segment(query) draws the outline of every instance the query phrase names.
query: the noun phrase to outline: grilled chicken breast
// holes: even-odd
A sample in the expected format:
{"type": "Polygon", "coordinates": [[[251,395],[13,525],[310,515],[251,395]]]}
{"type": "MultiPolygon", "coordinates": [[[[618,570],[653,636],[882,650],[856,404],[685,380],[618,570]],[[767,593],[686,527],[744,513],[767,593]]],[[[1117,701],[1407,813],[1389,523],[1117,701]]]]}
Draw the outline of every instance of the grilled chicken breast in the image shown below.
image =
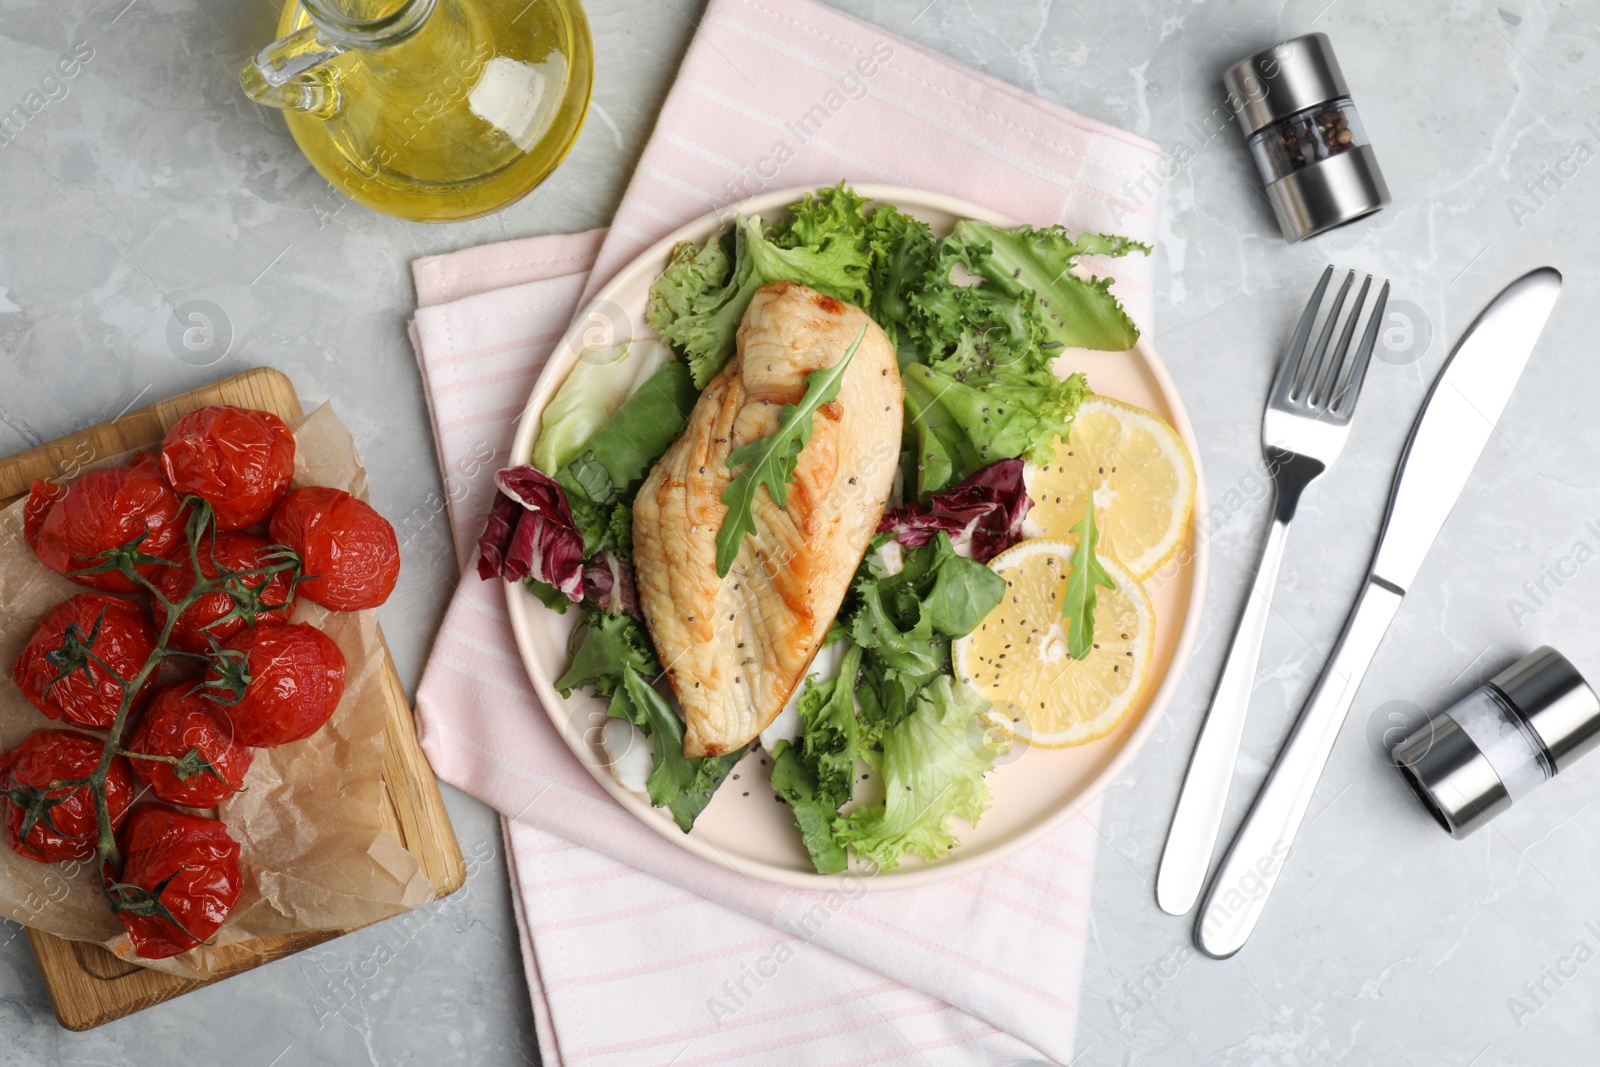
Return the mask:
{"type": "Polygon", "coordinates": [[[704,391],[681,436],[654,467],[634,501],[634,556],[640,607],[686,719],[685,755],[696,758],[731,752],[750,741],[778,714],[804,675],[839,607],[881,515],[893,481],[901,443],[903,391],[891,342],[863,311],[794,282],[765,285],[754,296],[739,328],[736,355],[704,391]],[[786,508],[780,509],[762,488],[753,507],[754,526],[725,579],[717,576],[715,540],[726,511],[720,497],[735,473],[725,463],[731,451],[776,430],[782,406],[802,399],[807,374],[841,359],[864,324],[868,331],[843,377],[838,395],[814,416],[813,434],[799,457],[786,508]]]}

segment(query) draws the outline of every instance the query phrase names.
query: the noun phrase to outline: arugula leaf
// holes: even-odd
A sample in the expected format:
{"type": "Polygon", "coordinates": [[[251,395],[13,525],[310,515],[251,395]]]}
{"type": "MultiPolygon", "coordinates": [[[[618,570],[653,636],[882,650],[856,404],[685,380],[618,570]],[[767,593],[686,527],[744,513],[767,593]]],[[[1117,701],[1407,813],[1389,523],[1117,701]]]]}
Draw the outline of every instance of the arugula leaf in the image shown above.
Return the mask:
{"type": "Polygon", "coordinates": [[[709,803],[715,791],[744,754],[748,746],[722,756],[694,759],[683,755],[684,728],[682,719],[661,695],[631,666],[623,666],[621,691],[631,706],[630,712],[622,715],[644,728],[653,742],[654,766],[647,780],[647,791],[653,806],[668,808],[681,831],[688,833],[699,815],[709,803]]]}
{"type": "Polygon", "coordinates": [[[911,853],[932,861],[939,858],[958,844],[947,823],[955,815],[974,825],[991,799],[983,778],[1006,745],[987,730],[980,716],[990,706],[972,688],[943,675],[919,693],[913,713],[883,732],[878,769],[884,780],[885,801],[839,817],[834,826],[834,840],[886,869],[896,867],[902,854],[911,853]]]}
{"type": "Polygon", "coordinates": [[[785,405],[780,412],[779,425],[771,434],[733,449],[726,461],[729,468],[746,465],[726,487],[721,499],[727,510],[717,536],[716,570],[719,576],[727,576],[745,535],[755,532],[753,505],[758,490],[764,485],[778,507],[786,506],[788,492],[800,454],[812,435],[816,410],[837,397],[845,371],[867,333],[864,325],[841,358],[833,366],[814,370],[806,376],[806,390],[799,403],[785,405]]]}
{"type": "Polygon", "coordinates": [[[617,691],[627,671],[632,670],[653,678],[662,672],[650,639],[636,619],[629,615],[608,613],[590,608],[574,633],[572,662],[568,669],[554,684],[564,697],[579,688],[592,687],[598,696],[609,697],[617,691]]]}
{"type": "Polygon", "coordinates": [[[1063,617],[1069,620],[1068,635],[1068,651],[1076,659],[1083,660],[1093,649],[1094,615],[1097,604],[1096,586],[1115,590],[1115,582],[1096,556],[1098,533],[1095,522],[1093,494],[1091,490],[1083,515],[1070,531],[1079,535],[1063,596],[1063,617]]]}

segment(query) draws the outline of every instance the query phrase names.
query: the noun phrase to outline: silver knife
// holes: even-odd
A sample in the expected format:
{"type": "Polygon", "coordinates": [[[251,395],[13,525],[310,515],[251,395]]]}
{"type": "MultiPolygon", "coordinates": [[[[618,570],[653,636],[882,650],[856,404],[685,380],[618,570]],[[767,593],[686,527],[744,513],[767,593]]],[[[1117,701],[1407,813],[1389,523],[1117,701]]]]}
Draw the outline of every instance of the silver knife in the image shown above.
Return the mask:
{"type": "Polygon", "coordinates": [[[1196,944],[1208,956],[1225,959],[1238,951],[1253,930],[1286,860],[1346,715],[1383,636],[1486,445],[1561,291],[1561,274],[1546,266],[1522,276],[1501,292],[1474,321],[1444,365],[1423,406],[1400,461],[1383,527],[1367,578],[1336,647],[1292,733],[1210,887],[1197,919],[1196,944]]]}

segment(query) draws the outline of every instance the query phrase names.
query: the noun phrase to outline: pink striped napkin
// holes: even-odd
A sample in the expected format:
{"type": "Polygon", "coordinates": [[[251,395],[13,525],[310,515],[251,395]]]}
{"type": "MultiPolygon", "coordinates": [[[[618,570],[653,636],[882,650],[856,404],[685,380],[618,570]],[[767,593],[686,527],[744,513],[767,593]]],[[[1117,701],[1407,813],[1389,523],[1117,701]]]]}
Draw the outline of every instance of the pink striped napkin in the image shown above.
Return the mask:
{"type": "MultiPolygon", "coordinates": [[[[754,881],[696,858],[634,821],[573,759],[539,707],[512,642],[500,583],[483,583],[468,569],[497,468],[507,464],[515,420],[547,355],[587,295],[650,243],[692,217],[769,188],[850,181],[895,183],[962,195],[1024,220],[1154,239],[1157,217],[1136,184],[1160,159],[1157,146],[1037,99],[809,0],[713,0],[610,231],[512,241],[418,261],[414,266],[419,308],[411,329],[432,413],[462,577],[416,697],[422,740],[439,775],[502,811],[541,1051],[547,1064],[992,1064],[1071,1059],[1096,833],[1093,807],[1039,845],[974,875],[909,892],[809,894],[754,881]]],[[[1138,257],[1105,265],[1136,320],[1149,328],[1153,265],[1138,257]]]]}

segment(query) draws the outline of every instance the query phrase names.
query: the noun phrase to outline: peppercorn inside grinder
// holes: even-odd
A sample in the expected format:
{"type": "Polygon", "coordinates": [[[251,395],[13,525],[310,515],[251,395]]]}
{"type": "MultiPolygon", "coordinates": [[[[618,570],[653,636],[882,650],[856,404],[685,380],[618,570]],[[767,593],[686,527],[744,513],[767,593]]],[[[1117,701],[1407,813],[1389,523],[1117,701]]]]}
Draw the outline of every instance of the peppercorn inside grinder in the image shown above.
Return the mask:
{"type": "Polygon", "coordinates": [[[1390,194],[1327,36],[1319,32],[1291,39],[1240,61],[1223,74],[1230,107],[1241,116],[1252,156],[1285,240],[1299,241],[1373,213],[1390,202],[1390,194]]]}
{"type": "Polygon", "coordinates": [[[1412,732],[1393,749],[1393,759],[1407,782],[1435,819],[1455,838],[1470,834],[1600,743],[1600,700],[1571,662],[1552,648],[1542,646],[1412,732]]]}

